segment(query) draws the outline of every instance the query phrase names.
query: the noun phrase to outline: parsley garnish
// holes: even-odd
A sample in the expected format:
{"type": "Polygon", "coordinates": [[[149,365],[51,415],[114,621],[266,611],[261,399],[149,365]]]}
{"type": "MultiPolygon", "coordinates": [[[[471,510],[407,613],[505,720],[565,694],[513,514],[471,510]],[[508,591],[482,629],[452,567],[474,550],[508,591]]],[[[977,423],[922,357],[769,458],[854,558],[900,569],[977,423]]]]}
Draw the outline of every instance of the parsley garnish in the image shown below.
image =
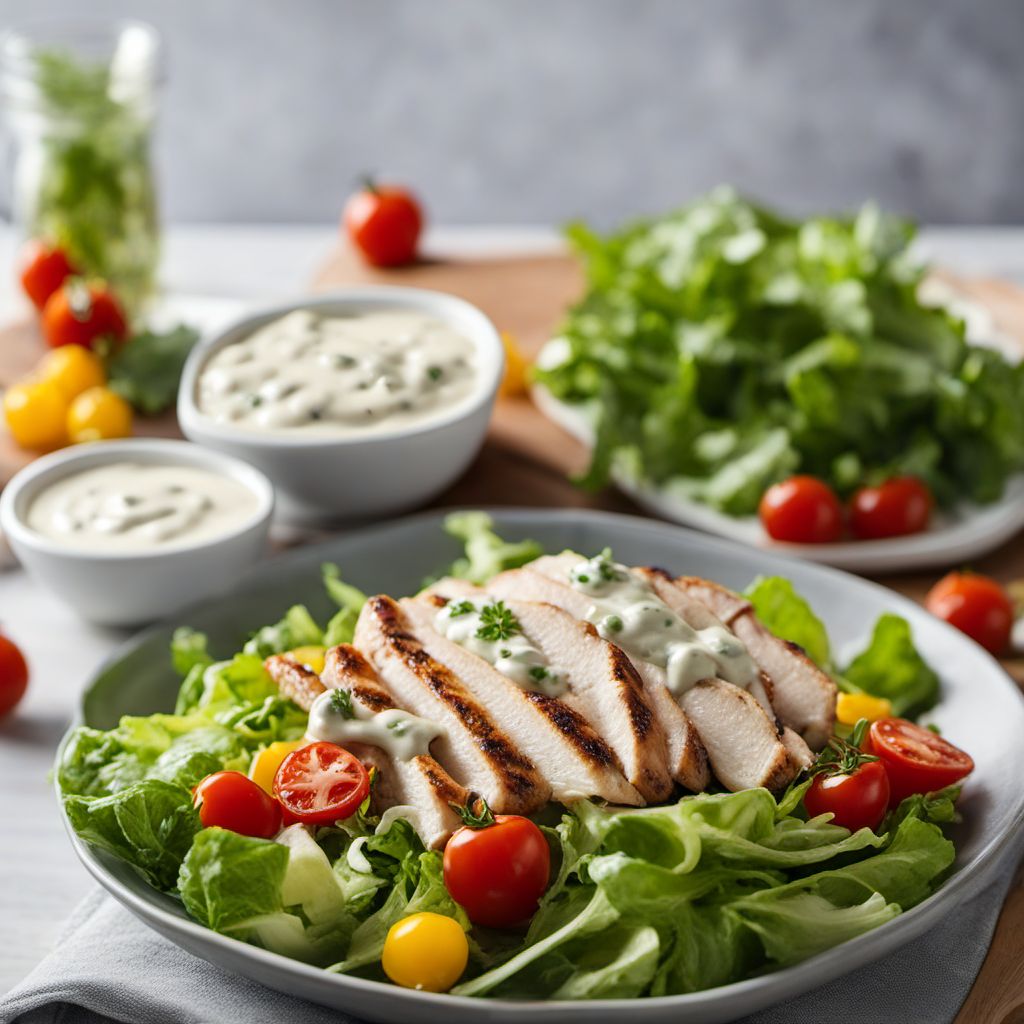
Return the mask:
{"type": "Polygon", "coordinates": [[[438,366],[432,366],[427,369],[428,377],[433,381],[438,381],[443,374],[443,369],[438,366]]]}
{"type": "Polygon", "coordinates": [[[448,615],[453,618],[474,613],[476,610],[472,602],[468,600],[461,600],[463,601],[449,603],[448,608],[448,615]]]}
{"type": "Polygon", "coordinates": [[[481,624],[476,633],[477,638],[489,641],[503,641],[520,632],[520,625],[511,611],[505,606],[504,602],[499,600],[484,606],[480,611],[480,618],[481,624]]]}
{"type": "Polygon", "coordinates": [[[539,682],[545,680],[549,675],[548,670],[542,666],[535,666],[529,669],[529,674],[532,679],[539,682]]]}
{"type": "Polygon", "coordinates": [[[401,737],[408,731],[409,723],[406,719],[398,719],[387,723],[386,728],[395,733],[395,735],[401,737]]]}
{"type": "Polygon", "coordinates": [[[624,626],[623,621],[619,615],[609,615],[605,620],[605,624],[608,630],[612,632],[621,632],[624,626]]]}
{"type": "Polygon", "coordinates": [[[331,710],[346,719],[353,719],[355,716],[349,692],[343,689],[333,689],[329,698],[331,710]]]}

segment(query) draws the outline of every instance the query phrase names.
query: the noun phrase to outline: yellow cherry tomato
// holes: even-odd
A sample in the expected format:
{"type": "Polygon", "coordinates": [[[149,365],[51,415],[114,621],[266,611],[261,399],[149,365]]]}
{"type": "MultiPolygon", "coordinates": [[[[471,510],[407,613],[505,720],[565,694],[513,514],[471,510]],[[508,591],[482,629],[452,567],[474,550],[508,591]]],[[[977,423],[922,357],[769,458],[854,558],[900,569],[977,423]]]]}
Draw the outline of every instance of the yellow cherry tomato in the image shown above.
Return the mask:
{"type": "Polygon", "coordinates": [[[518,396],[526,393],[527,373],[529,363],[518,346],[513,335],[508,332],[502,332],[501,337],[503,342],[506,362],[504,375],[499,388],[499,394],[504,397],[518,396]]]}
{"type": "Polygon", "coordinates": [[[67,434],[72,443],[78,443],[126,437],[130,436],[132,431],[132,408],[124,399],[106,387],[94,387],[85,391],[73,400],[67,414],[67,434]]]}
{"type": "Polygon", "coordinates": [[[326,650],[325,646],[311,645],[294,648],[283,655],[299,663],[319,675],[324,671],[326,650]]]}
{"type": "Polygon", "coordinates": [[[839,722],[848,725],[855,725],[861,718],[873,721],[892,716],[892,705],[888,699],[875,697],[868,694],[861,694],[839,693],[837,698],[836,717],[839,722]]]}
{"type": "Polygon", "coordinates": [[[400,920],[389,930],[383,949],[382,968],[393,982],[403,987],[432,992],[445,992],[456,983],[465,969],[468,959],[468,942],[460,924],[452,918],[429,912],[421,912],[400,920]]]}
{"type": "Polygon", "coordinates": [[[306,739],[296,741],[277,741],[270,744],[254,756],[249,773],[249,778],[269,794],[273,796],[273,783],[278,769],[285,758],[292,752],[308,744],[306,739]]]}
{"type": "Polygon", "coordinates": [[[40,379],[52,381],[63,393],[69,403],[89,388],[105,386],[107,378],[102,360],[96,353],[80,345],[67,345],[53,350],[43,357],[34,374],[40,379]]]}
{"type": "Polygon", "coordinates": [[[5,419],[13,439],[20,447],[38,450],[48,450],[59,447],[67,442],[67,431],[66,427],[68,402],[60,388],[51,381],[30,378],[14,384],[5,391],[3,402],[5,419]]]}

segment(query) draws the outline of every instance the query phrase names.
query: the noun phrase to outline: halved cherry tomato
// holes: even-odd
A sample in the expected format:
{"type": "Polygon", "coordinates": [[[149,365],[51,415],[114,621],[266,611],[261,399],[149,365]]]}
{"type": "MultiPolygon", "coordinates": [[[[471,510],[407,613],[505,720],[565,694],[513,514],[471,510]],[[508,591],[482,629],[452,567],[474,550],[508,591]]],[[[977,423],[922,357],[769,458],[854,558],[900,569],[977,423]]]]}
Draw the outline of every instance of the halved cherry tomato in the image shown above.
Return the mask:
{"type": "Polygon", "coordinates": [[[795,476],[770,487],[761,498],[759,514],[766,532],[775,540],[797,543],[829,543],[840,539],[843,527],[841,503],[835,493],[825,482],[810,476],[795,476]]]}
{"type": "Polygon", "coordinates": [[[0,717],[6,716],[20,702],[27,688],[29,675],[27,663],[19,648],[8,638],[0,634],[0,717]]]}
{"type": "Polygon", "coordinates": [[[344,209],[343,220],[351,240],[370,264],[381,267],[396,266],[413,262],[416,258],[418,242],[423,223],[421,207],[413,195],[402,187],[378,185],[368,178],[365,187],[350,197],[344,209]]]}
{"type": "Polygon", "coordinates": [[[906,535],[922,531],[927,527],[933,503],[931,492],[923,482],[913,477],[894,477],[877,486],[860,488],[852,497],[850,509],[850,524],[853,534],[859,539],[878,539],[906,535]]]}
{"type": "Polygon", "coordinates": [[[100,283],[89,284],[78,278],[72,278],[56,291],[48,300],[43,311],[42,329],[47,343],[54,348],[70,344],[93,348],[102,339],[114,345],[120,344],[127,336],[127,323],[118,301],[107,287],[100,283]]]}
{"type": "Polygon", "coordinates": [[[194,789],[194,802],[199,811],[200,821],[204,827],[220,827],[243,835],[261,838],[272,838],[281,828],[281,813],[278,804],[254,782],[238,771],[221,771],[205,777],[194,789]]]}
{"type": "Polygon", "coordinates": [[[72,264],[67,255],[61,248],[36,240],[28,243],[23,252],[20,279],[24,290],[38,311],[42,311],[48,300],[64,283],[67,278],[74,275],[78,272],[72,264]]]}
{"type": "Polygon", "coordinates": [[[531,917],[548,884],[550,871],[550,850],[542,832],[533,822],[524,817],[513,815],[492,816],[488,810],[480,820],[492,822],[483,826],[467,825],[456,831],[445,847],[443,862],[445,884],[450,894],[464,909],[473,923],[490,927],[505,928],[519,924],[531,917]]]}
{"type": "Polygon", "coordinates": [[[864,747],[885,765],[890,784],[889,805],[894,806],[911,794],[934,792],[958,782],[973,771],[974,763],[970,756],[933,732],[904,719],[888,718],[871,723],[864,747]]]}
{"type": "Polygon", "coordinates": [[[345,749],[329,742],[314,742],[290,753],[283,761],[274,779],[274,793],[288,814],[297,821],[309,824],[328,824],[351,817],[369,793],[369,776],[361,762],[345,749]]]}
{"type": "Polygon", "coordinates": [[[803,799],[808,814],[812,817],[829,812],[833,813],[833,823],[854,832],[861,828],[877,829],[889,805],[890,788],[886,770],[881,761],[869,761],[860,764],[850,773],[831,774],[823,773],[815,776],[803,799]]]}
{"type": "Polygon", "coordinates": [[[925,605],[930,612],[959,629],[993,654],[999,654],[1008,647],[1014,619],[1014,605],[1005,589],[993,578],[975,573],[954,571],[948,574],[935,584],[926,596],[925,605]]]}

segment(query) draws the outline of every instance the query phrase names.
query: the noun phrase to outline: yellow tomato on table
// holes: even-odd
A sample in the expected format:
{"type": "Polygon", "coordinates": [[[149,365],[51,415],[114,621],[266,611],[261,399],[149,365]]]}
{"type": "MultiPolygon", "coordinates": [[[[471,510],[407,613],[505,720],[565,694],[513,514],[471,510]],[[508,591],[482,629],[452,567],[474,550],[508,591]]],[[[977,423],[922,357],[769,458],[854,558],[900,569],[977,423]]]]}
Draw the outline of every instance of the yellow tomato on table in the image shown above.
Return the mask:
{"type": "Polygon", "coordinates": [[[421,912],[402,919],[392,926],[386,938],[382,955],[382,968],[392,981],[403,987],[432,992],[445,992],[455,984],[465,969],[468,959],[468,942],[460,924],[452,918],[431,912],[421,912]]]}
{"type": "Polygon", "coordinates": [[[13,438],[18,445],[24,448],[39,450],[48,450],[59,447],[67,442],[66,420],[67,416],[67,400],[58,386],[51,381],[30,378],[10,386],[4,394],[3,406],[6,422],[13,438]]]}
{"type": "Polygon", "coordinates": [[[37,378],[50,381],[59,388],[69,402],[88,389],[105,385],[107,379],[102,360],[92,351],[81,346],[69,345],[53,350],[45,355],[34,372],[37,378]]]}
{"type": "Polygon", "coordinates": [[[75,398],[67,412],[67,435],[73,443],[128,437],[132,431],[132,408],[124,399],[106,387],[91,387],[75,398]]]}

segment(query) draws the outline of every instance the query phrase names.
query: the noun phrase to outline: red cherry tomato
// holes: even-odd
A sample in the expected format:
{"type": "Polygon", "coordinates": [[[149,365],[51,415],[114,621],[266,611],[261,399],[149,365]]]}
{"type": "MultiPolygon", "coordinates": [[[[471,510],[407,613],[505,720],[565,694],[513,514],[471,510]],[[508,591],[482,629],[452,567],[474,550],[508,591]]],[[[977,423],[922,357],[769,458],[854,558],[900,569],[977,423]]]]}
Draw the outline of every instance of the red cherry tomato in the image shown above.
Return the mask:
{"type": "Polygon", "coordinates": [[[860,763],[851,773],[816,775],[804,796],[804,805],[810,817],[829,812],[833,813],[833,823],[854,832],[861,828],[877,829],[889,805],[890,788],[886,769],[880,760],[860,763]]]}
{"type": "Polygon", "coordinates": [[[272,838],[281,829],[281,813],[277,804],[260,786],[238,771],[221,771],[205,777],[194,789],[194,802],[199,811],[200,821],[204,827],[220,827],[243,835],[261,838],[272,838]]]}
{"type": "Polygon", "coordinates": [[[973,771],[974,763],[970,756],[933,732],[904,719],[886,718],[871,723],[864,747],[885,765],[890,785],[890,806],[894,806],[911,794],[934,792],[958,782],[973,771]]]}
{"type": "Polygon", "coordinates": [[[29,675],[27,663],[19,648],[7,637],[0,635],[0,718],[10,713],[22,698],[27,688],[29,675]]]}
{"type": "Polygon", "coordinates": [[[369,776],[361,762],[345,749],[329,742],[315,742],[291,752],[280,765],[274,779],[274,792],[289,818],[308,824],[329,824],[349,817],[354,814],[369,792],[369,776]]]}
{"type": "Polygon", "coordinates": [[[23,289],[38,311],[42,312],[48,300],[64,283],[67,278],[78,273],[64,251],[58,247],[49,246],[39,241],[32,241],[27,244],[23,253],[20,279],[23,289]]]}
{"type": "Polygon", "coordinates": [[[447,844],[444,853],[444,880],[449,893],[464,909],[473,923],[490,927],[505,928],[519,924],[531,917],[548,884],[550,871],[550,850],[541,830],[527,818],[513,815],[496,815],[493,824],[482,827],[465,826],[456,831],[447,844]]]}
{"type": "Polygon", "coordinates": [[[823,481],[811,476],[794,476],[769,488],[762,497],[759,509],[760,518],[766,531],[773,539],[796,543],[827,543],[839,540],[842,534],[842,506],[834,491],[823,481]]]}
{"type": "Polygon", "coordinates": [[[933,614],[959,629],[993,654],[999,654],[1008,647],[1014,619],[1014,605],[1005,589],[994,579],[980,574],[954,571],[948,574],[932,587],[925,599],[926,608],[933,614]]]}
{"type": "Polygon", "coordinates": [[[927,527],[933,503],[931,492],[924,483],[914,477],[894,477],[877,486],[860,488],[854,495],[851,502],[850,519],[851,530],[858,539],[878,539],[905,535],[923,531],[927,527]]]}
{"type": "Polygon", "coordinates": [[[369,180],[364,188],[350,197],[344,209],[343,221],[350,238],[370,264],[381,267],[397,266],[413,262],[416,258],[418,242],[423,223],[421,207],[413,195],[403,188],[391,186],[378,186],[369,180]]]}
{"type": "Polygon", "coordinates": [[[76,278],[61,286],[49,299],[43,311],[43,334],[48,344],[55,348],[71,344],[92,348],[103,338],[119,345],[127,336],[127,324],[120,306],[113,294],[105,285],[99,283],[89,284],[76,278]]]}

